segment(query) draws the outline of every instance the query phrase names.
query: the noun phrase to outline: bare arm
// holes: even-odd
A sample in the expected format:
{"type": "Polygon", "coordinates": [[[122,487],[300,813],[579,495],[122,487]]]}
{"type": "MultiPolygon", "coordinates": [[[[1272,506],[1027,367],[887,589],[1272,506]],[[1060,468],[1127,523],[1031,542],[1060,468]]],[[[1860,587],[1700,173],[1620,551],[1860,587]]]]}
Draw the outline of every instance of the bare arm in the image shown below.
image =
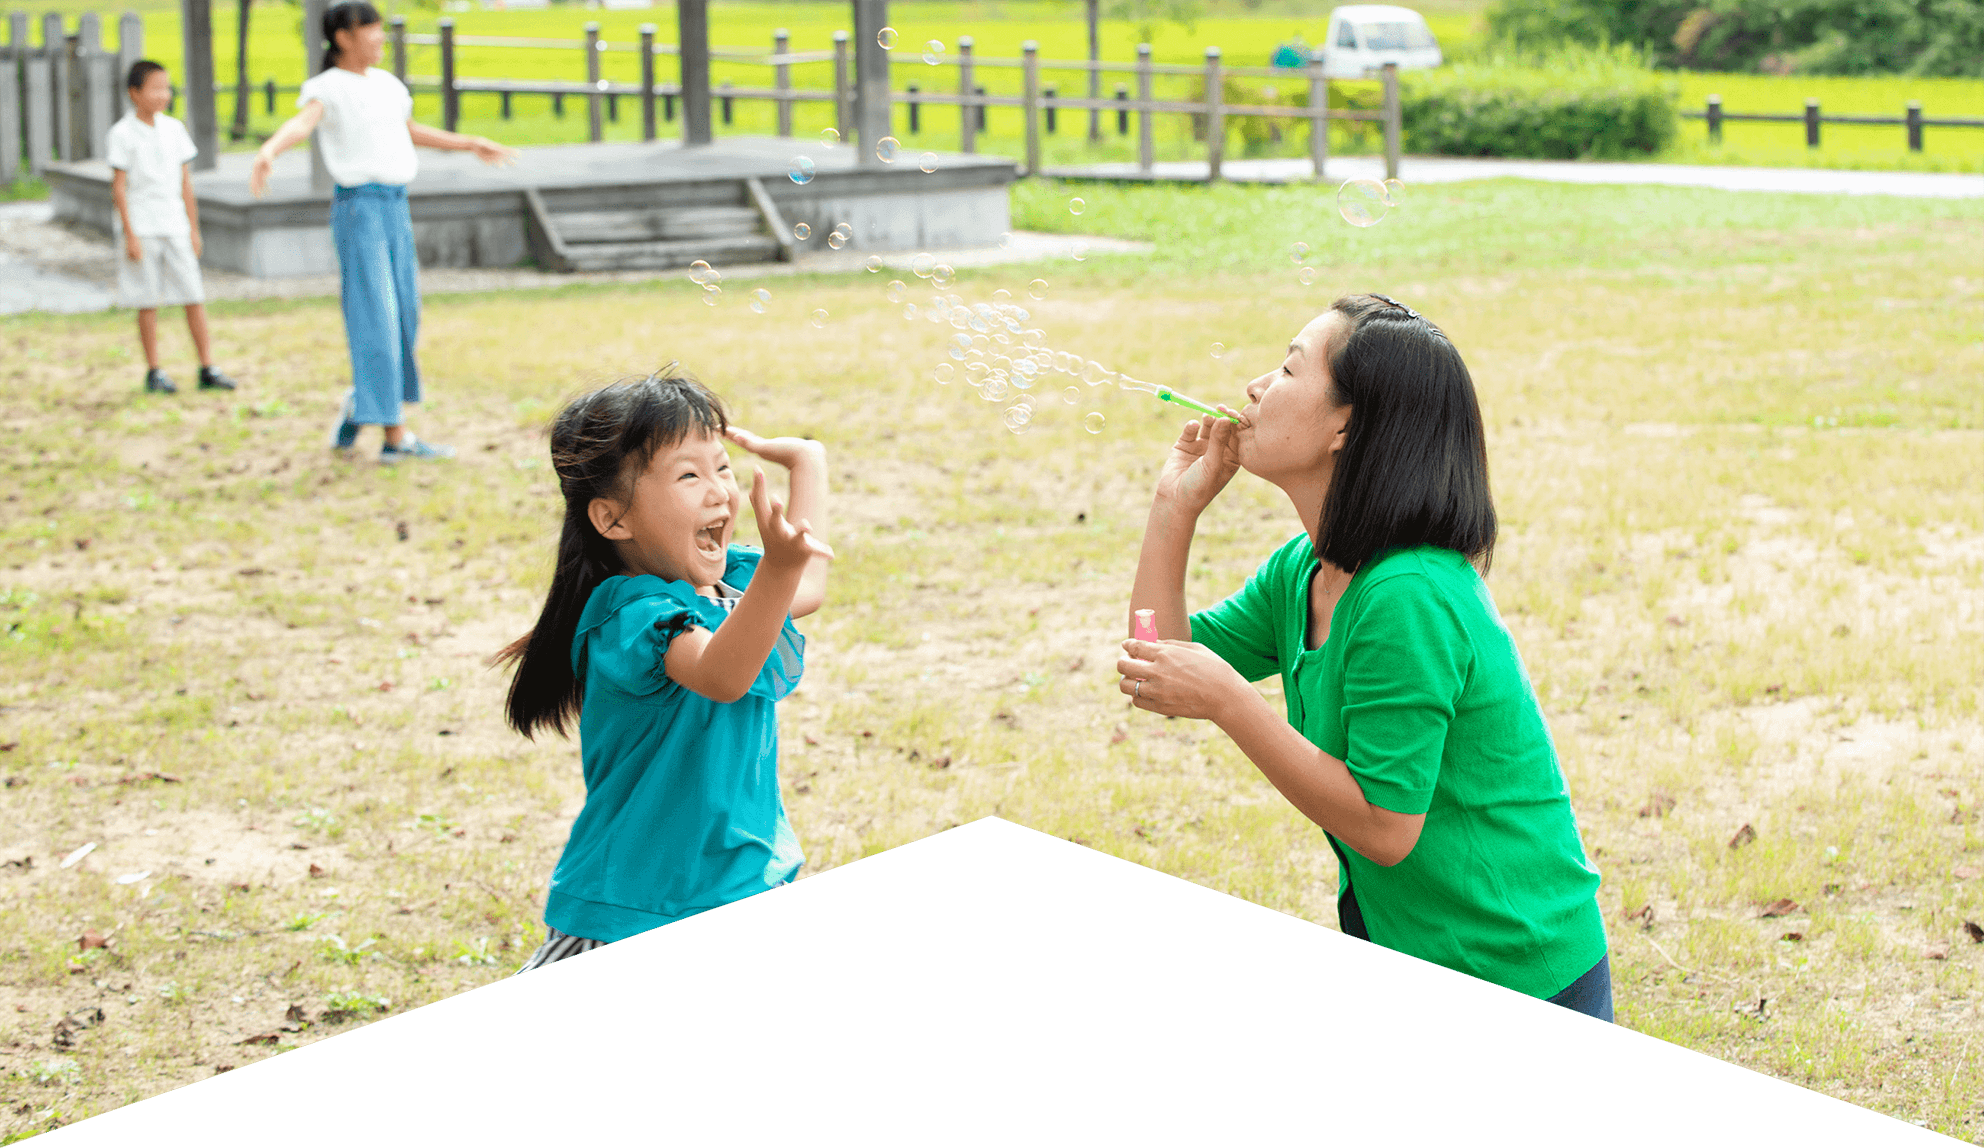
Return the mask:
{"type": "MultiPolygon", "coordinates": [[[[738,426],[729,429],[728,439],[750,452],[789,469],[789,505],[787,515],[792,523],[804,525],[811,536],[825,543],[828,527],[828,476],[825,446],[816,440],[797,438],[766,439],[738,426]]],[[[824,602],[831,559],[815,555],[809,561],[790,610],[792,618],[805,617],[817,611],[824,602]]]]}
{"type": "Polygon", "coordinates": [[[519,153],[484,137],[467,135],[431,127],[409,119],[407,125],[411,140],[417,146],[433,148],[438,150],[473,151],[484,163],[499,164],[513,162],[519,153]]]}
{"type": "Polygon", "coordinates": [[[1416,846],[1426,815],[1399,813],[1370,803],[1345,763],[1313,745],[1226,663],[1202,644],[1173,641],[1159,643],[1128,641],[1118,668],[1123,675],[1122,689],[1137,707],[1170,716],[1211,719],[1300,813],[1366,858],[1387,868],[1404,860],[1416,846]]]}
{"type": "Polygon", "coordinates": [[[1238,471],[1233,422],[1208,416],[1185,426],[1173,446],[1160,473],[1142,545],[1130,603],[1130,632],[1134,634],[1134,610],[1153,609],[1160,638],[1189,641],[1191,629],[1183,590],[1191,543],[1198,517],[1238,471]]]}
{"type": "Polygon", "coordinates": [[[313,99],[280,127],[258,150],[251,169],[250,188],[252,194],[259,197],[265,193],[273,161],[276,156],[306,139],[318,126],[324,114],[322,101],[313,99]]]}
{"type": "Polygon", "coordinates": [[[112,169],[111,193],[114,207],[121,225],[124,237],[126,258],[134,263],[142,259],[142,245],[132,228],[128,212],[128,199],[127,195],[128,173],[121,169],[112,169]]]}
{"type": "Polygon", "coordinates": [[[778,639],[810,561],[816,557],[831,559],[833,552],[801,526],[787,520],[780,505],[767,494],[763,472],[758,471],[750,496],[766,551],[742,599],[714,634],[695,628],[672,640],[664,658],[664,668],[670,679],[697,693],[724,704],[742,698],[757,678],[778,639]]]}
{"type": "Polygon", "coordinates": [[[200,225],[198,204],[191,175],[190,163],[182,165],[182,196],[190,227],[190,241],[196,258],[200,257],[204,251],[200,225]]]}

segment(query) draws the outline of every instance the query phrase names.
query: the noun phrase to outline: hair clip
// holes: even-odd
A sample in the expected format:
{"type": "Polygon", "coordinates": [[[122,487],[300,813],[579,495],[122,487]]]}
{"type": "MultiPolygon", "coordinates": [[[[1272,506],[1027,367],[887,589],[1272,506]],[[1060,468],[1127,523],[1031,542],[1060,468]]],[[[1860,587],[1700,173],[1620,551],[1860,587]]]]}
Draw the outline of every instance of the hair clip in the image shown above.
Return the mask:
{"type": "Polygon", "coordinates": [[[1407,317],[1414,319],[1422,318],[1415,310],[1386,295],[1376,293],[1372,293],[1371,297],[1379,300],[1394,308],[1403,311],[1407,317]]]}

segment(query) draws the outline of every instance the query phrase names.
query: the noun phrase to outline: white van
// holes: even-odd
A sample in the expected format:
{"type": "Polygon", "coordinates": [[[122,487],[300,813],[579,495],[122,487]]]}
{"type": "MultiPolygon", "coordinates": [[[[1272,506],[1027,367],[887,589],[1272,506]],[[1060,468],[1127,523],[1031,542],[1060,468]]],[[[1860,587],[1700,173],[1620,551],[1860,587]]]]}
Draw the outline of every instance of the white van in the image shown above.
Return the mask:
{"type": "Polygon", "coordinates": [[[1442,62],[1441,50],[1422,15],[1410,9],[1391,5],[1362,4],[1339,7],[1332,11],[1326,41],[1323,47],[1325,76],[1337,79],[1358,79],[1390,62],[1403,70],[1439,67],[1442,62]]]}

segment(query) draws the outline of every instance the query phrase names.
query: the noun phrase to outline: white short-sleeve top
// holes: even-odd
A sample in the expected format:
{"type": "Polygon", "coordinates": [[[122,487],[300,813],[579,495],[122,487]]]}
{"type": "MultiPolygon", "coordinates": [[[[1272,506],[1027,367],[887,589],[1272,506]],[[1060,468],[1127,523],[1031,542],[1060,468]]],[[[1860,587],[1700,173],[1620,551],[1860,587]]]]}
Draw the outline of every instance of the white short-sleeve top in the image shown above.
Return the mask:
{"type": "Polygon", "coordinates": [[[408,88],[390,72],[370,67],[362,74],[334,66],[304,81],[296,101],[299,109],[314,101],[321,103],[325,112],[316,133],[332,179],[340,186],[353,187],[370,184],[404,185],[411,182],[417,172],[417,160],[407,124],[414,108],[408,88]]]}
{"type": "Polygon", "coordinates": [[[149,125],[128,112],[111,127],[105,143],[108,166],[126,173],[125,198],[131,229],[139,236],[187,236],[191,231],[183,193],[183,166],[199,153],[182,122],[161,112],[155,114],[149,125]]]}

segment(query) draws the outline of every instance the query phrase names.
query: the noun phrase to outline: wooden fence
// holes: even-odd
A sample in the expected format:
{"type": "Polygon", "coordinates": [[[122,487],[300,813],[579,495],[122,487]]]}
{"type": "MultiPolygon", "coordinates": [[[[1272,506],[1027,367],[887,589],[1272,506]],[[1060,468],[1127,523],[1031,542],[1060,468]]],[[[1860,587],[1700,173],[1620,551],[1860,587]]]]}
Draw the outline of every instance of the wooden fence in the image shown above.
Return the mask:
{"type": "Polygon", "coordinates": [[[127,12],[118,19],[118,45],[115,51],[104,48],[102,20],[95,12],[81,13],[70,31],[59,13],[46,13],[41,19],[41,43],[31,41],[31,19],[25,12],[11,12],[6,17],[7,36],[0,48],[0,184],[11,183],[23,173],[38,175],[48,163],[102,157],[108,129],[127,108],[123,79],[130,65],[143,57],[143,30],[139,16],[127,12]]]}
{"type": "Polygon", "coordinates": [[[1920,101],[1909,101],[1903,116],[1821,115],[1821,101],[1808,98],[1803,113],[1732,113],[1723,111],[1721,96],[1712,95],[1707,98],[1705,111],[1680,113],[1686,118],[1706,120],[1709,143],[1719,144],[1722,139],[1722,125],[1726,122],[1761,122],[1800,123],[1804,124],[1807,147],[1815,149],[1821,146],[1821,125],[1825,123],[1905,127],[1908,150],[1919,153],[1924,150],[1924,127],[1984,127],[1984,118],[1925,118],[1920,101]]]}

